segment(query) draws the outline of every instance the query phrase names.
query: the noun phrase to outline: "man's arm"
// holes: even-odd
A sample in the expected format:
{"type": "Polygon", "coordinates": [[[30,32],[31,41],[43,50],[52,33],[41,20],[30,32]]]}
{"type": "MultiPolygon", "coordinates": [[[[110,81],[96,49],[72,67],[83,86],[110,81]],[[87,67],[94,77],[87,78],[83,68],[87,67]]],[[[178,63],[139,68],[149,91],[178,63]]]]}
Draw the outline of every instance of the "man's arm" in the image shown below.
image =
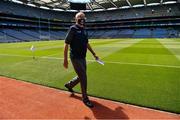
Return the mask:
{"type": "Polygon", "coordinates": [[[66,68],[67,70],[68,66],[68,51],[69,45],[66,43],[65,42],[64,49],[64,63],[63,64],[64,68],[66,68]]]}
{"type": "Polygon", "coordinates": [[[71,26],[70,29],[69,29],[67,34],[65,38],[64,52],[64,63],[63,64],[64,68],[66,68],[67,70],[68,66],[68,51],[69,45],[71,42],[73,38],[74,32],[73,33],[73,29],[71,26]]]}
{"type": "Polygon", "coordinates": [[[87,43],[87,47],[88,49],[92,54],[95,58],[95,59],[99,59],[95,52],[94,51],[89,43],[87,43]]]}

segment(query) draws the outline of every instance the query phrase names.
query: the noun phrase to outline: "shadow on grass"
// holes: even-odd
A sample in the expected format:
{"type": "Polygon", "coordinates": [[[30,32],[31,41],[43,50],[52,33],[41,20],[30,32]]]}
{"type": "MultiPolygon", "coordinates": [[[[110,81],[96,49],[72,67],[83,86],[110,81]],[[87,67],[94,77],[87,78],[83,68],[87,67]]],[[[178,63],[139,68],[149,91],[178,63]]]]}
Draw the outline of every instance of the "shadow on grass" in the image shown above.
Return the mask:
{"type": "MultiPolygon", "coordinates": [[[[94,107],[90,109],[93,113],[95,118],[98,119],[128,119],[128,116],[124,113],[122,109],[123,109],[122,107],[118,107],[114,109],[109,108],[108,106],[104,106],[104,105],[96,101],[92,101],[92,102],[94,105],[94,107]]],[[[82,98],[74,94],[73,93],[70,97],[77,99],[81,101],[82,99],[82,98]]],[[[85,116],[84,119],[93,119],[87,116],[85,116]]]]}

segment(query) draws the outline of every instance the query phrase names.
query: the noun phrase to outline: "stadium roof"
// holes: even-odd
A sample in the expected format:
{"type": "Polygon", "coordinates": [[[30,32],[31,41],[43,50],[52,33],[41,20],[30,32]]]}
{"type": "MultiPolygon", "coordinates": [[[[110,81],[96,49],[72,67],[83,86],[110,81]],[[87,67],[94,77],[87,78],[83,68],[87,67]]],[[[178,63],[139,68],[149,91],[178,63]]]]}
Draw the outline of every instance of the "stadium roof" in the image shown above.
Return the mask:
{"type": "Polygon", "coordinates": [[[70,2],[84,3],[88,3],[86,4],[87,8],[87,12],[88,10],[90,11],[107,10],[113,9],[126,8],[138,7],[145,6],[157,5],[166,4],[177,3],[178,0],[8,0],[10,1],[22,4],[25,4],[30,6],[39,7],[45,9],[49,9],[63,11],[69,11],[70,9],[70,2]]]}

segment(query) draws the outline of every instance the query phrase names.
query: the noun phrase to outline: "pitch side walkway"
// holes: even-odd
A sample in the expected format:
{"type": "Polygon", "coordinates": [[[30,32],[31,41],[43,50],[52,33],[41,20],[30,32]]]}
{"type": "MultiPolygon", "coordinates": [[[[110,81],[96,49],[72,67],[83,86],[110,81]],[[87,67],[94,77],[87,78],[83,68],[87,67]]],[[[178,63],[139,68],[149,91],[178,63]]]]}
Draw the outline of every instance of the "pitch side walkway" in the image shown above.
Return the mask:
{"type": "Polygon", "coordinates": [[[2,77],[0,77],[0,119],[4,119],[8,118],[18,119],[22,118],[25,119],[73,119],[71,118],[80,119],[136,119],[180,119],[178,115],[170,113],[153,110],[120,103],[96,98],[91,98],[95,106],[92,110],[88,108],[81,102],[81,96],[76,94],[72,96],[70,93],[59,90],[32,84],[30,83],[19,81],[13,79],[2,77]]]}

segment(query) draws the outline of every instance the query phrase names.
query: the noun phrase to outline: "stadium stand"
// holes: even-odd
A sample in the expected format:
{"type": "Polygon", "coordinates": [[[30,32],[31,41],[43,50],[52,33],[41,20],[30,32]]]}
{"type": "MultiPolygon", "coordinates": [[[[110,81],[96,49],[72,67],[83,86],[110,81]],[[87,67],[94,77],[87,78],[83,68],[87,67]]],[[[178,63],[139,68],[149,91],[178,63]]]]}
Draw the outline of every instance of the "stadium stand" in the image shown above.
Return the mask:
{"type": "Polygon", "coordinates": [[[61,11],[62,12],[56,12],[52,10],[47,10],[39,8],[29,6],[21,4],[19,4],[7,1],[1,0],[0,3],[0,10],[1,12],[15,15],[25,16],[38,18],[51,19],[55,19],[68,21],[69,20],[70,22],[73,17],[74,13],[69,12],[65,12],[61,11]]]}
{"type": "MultiPolygon", "coordinates": [[[[86,27],[88,31],[89,38],[157,38],[180,37],[180,28],[179,30],[180,22],[180,2],[175,4],[165,4],[150,6],[137,7],[118,9],[111,10],[93,11],[85,11],[87,19],[86,27]]],[[[0,3],[0,42],[18,42],[23,41],[56,40],[63,40],[70,25],[74,24],[74,16],[76,12],[71,11],[60,11],[48,10],[35,7],[28,6],[23,4],[19,4],[9,1],[1,0],[0,3]]]]}

